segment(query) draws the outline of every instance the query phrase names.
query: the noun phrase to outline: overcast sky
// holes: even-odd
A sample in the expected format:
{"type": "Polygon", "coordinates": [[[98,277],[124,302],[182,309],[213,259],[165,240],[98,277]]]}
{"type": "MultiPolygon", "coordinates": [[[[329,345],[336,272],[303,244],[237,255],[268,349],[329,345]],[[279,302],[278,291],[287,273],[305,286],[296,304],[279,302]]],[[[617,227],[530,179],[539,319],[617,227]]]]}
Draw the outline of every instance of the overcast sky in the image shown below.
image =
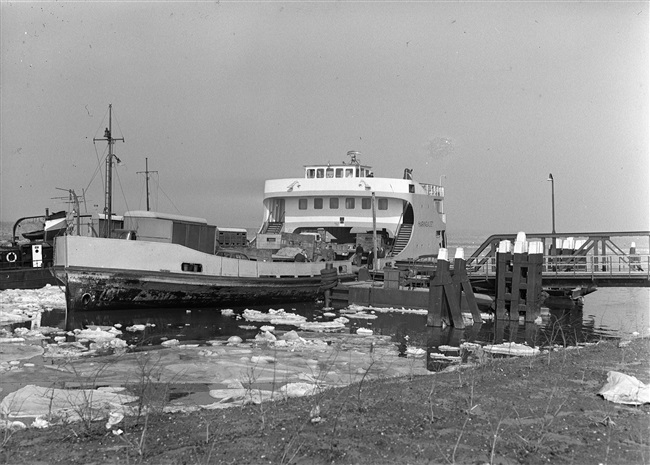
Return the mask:
{"type": "Polygon", "coordinates": [[[103,211],[103,143],[93,144],[107,125],[108,104],[113,104],[113,134],[126,140],[115,144],[121,162],[116,171],[114,211],[145,209],[145,157],[153,171],[151,187],[153,209],[201,217],[218,226],[255,227],[261,224],[264,179],[302,176],[303,164],[344,161],[348,150],[360,150],[362,162],[373,166],[376,176],[401,178],[404,168],[412,168],[415,180],[444,184],[449,233],[461,230],[551,232],[551,172],[555,180],[557,232],[649,230],[649,119],[648,2],[336,2],[229,2],[189,3],[113,2],[55,3],[1,2],[1,221],[66,208],[59,188],[85,191],[88,212],[103,211]]]}

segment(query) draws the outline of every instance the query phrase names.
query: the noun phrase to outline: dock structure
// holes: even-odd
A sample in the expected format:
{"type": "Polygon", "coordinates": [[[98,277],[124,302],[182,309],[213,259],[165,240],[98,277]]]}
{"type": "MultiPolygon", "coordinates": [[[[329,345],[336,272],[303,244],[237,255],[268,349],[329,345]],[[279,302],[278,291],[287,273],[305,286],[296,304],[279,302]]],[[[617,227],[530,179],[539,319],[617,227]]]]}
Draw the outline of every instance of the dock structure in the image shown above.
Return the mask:
{"type": "MultiPolygon", "coordinates": [[[[623,251],[624,245],[615,241],[617,237],[627,239],[638,237],[650,239],[650,231],[620,233],[585,233],[586,239],[570,239],[581,234],[527,234],[526,252],[498,253],[500,241],[516,244],[516,234],[493,235],[467,260],[456,257],[452,267],[446,256],[425,255],[413,260],[396,262],[393,266],[378,270],[359,269],[358,281],[341,283],[331,290],[332,306],[345,306],[351,304],[370,306],[428,309],[427,326],[438,327],[445,324],[463,328],[462,313],[471,313],[474,322],[481,322],[481,316],[477,307],[492,309],[497,308],[497,320],[516,322],[524,311],[526,322],[532,322],[540,313],[544,292],[550,297],[577,298],[592,292],[598,287],[650,287],[650,254],[637,254],[635,242],[630,242],[629,253],[623,251]]],[[[649,244],[644,243],[641,250],[648,250],[649,244]]],[[[448,249],[440,249],[445,255],[448,249]]]]}
{"type": "Polygon", "coordinates": [[[440,249],[437,264],[437,269],[430,279],[429,288],[429,301],[427,321],[427,326],[440,327],[444,323],[459,329],[465,328],[461,308],[464,299],[474,321],[481,322],[481,316],[466,271],[463,249],[458,249],[454,262],[454,269],[450,270],[447,249],[440,249]]]}
{"type": "MultiPolygon", "coordinates": [[[[635,242],[630,242],[631,239],[639,238],[646,241],[645,250],[650,239],[650,231],[632,231],[626,232],[558,233],[527,234],[528,241],[541,241],[544,253],[542,260],[542,282],[545,287],[558,287],[573,288],[577,286],[618,287],[650,287],[650,254],[637,254],[635,242]]],[[[467,261],[467,268],[473,287],[481,289],[496,289],[497,252],[499,244],[502,240],[515,241],[517,234],[497,234],[489,237],[472,255],[467,261]]]]}
{"type": "Polygon", "coordinates": [[[506,240],[501,242],[497,253],[496,288],[496,320],[502,320],[519,321],[521,312],[525,315],[524,322],[534,322],[541,312],[542,296],[542,270],[543,252],[542,243],[538,242],[527,243],[525,235],[521,232],[514,246],[514,254],[511,250],[511,242],[506,240]]]}

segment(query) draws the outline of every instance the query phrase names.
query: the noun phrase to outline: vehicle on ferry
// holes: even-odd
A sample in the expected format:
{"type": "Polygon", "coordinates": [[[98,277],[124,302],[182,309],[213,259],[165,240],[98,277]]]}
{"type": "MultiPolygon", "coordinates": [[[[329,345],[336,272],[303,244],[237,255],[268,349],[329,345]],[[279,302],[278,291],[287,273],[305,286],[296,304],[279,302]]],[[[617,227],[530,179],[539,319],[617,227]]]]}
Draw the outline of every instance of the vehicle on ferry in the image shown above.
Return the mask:
{"type": "Polygon", "coordinates": [[[371,166],[361,163],[358,151],[349,151],[349,162],[306,165],[302,177],[266,180],[264,192],[264,220],[257,237],[257,247],[264,248],[268,242],[277,242],[282,233],[303,234],[317,234],[317,239],[329,245],[335,252],[337,259],[350,259],[359,247],[363,248],[364,257],[374,253],[386,263],[411,259],[428,254],[436,254],[440,248],[446,247],[446,219],[444,211],[444,190],[443,186],[413,180],[412,169],[405,169],[402,178],[375,176],[371,166]]]}

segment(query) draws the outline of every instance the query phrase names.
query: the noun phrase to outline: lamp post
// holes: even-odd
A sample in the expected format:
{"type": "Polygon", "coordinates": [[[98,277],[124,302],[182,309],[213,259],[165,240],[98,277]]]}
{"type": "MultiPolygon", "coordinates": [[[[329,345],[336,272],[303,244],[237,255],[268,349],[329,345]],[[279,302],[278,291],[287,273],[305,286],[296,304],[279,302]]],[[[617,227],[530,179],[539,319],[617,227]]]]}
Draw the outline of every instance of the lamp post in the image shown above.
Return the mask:
{"type": "MultiPolygon", "coordinates": [[[[552,173],[549,173],[549,176],[547,180],[551,182],[552,190],[552,233],[555,234],[556,230],[555,229],[555,209],[554,186],[554,179],[552,173]]],[[[550,254],[555,256],[556,252],[556,240],[555,235],[551,239],[551,243],[550,254]]]]}
{"type": "Polygon", "coordinates": [[[554,179],[552,173],[549,173],[549,176],[547,180],[551,182],[552,190],[552,232],[554,235],[556,231],[555,228],[555,210],[554,189],[554,179]]]}

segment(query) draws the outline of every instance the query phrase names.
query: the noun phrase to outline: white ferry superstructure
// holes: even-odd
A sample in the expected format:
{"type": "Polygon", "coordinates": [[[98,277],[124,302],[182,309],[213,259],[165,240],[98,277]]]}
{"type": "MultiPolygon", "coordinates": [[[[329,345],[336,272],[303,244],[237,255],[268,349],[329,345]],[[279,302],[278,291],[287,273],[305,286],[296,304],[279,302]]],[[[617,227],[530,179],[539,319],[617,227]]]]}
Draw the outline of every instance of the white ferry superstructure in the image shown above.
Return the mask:
{"type": "MultiPolygon", "coordinates": [[[[436,255],[440,248],[446,247],[446,218],[444,210],[444,186],[412,180],[412,170],[406,168],[402,178],[375,177],[370,165],[361,164],[357,152],[347,152],[351,159],[350,163],[305,165],[303,177],[266,180],[264,192],[264,220],[259,234],[300,233],[324,231],[333,244],[346,244],[353,248],[360,244],[368,243],[362,239],[375,231],[386,258],[397,260],[413,259],[423,255],[436,255]]],[[[369,252],[371,248],[365,247],[365,251],[369,252]]]]}

